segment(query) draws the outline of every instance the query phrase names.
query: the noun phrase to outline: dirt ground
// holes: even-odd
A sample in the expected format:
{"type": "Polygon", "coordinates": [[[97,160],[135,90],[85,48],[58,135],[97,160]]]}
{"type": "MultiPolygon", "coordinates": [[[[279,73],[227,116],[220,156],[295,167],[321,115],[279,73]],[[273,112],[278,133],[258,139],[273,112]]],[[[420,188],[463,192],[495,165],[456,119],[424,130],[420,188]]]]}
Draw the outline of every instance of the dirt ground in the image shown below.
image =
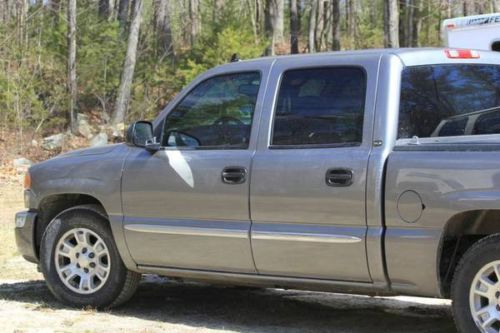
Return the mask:
{"type": "Polygon", "coordinates": [[[55,301],[49,292],[35,266],[24,261],[16,252],[13,235],[13,214],[22,208],[22,194],[18,183],[8,184],[2,183],[0,187],[0,332],[241,332],[349,332],[353,333],[370,332],[394,333],[399,332],[455,332],[450,312],[450,302],[444,300],[406,297],[382,298],[274,289],[260,289],[227,288],[190,283],[179,283],[153,276],[146,276],[132,300],[120,308],[101,313],[91,309],[78,310],[66,307],[55,301]]]}

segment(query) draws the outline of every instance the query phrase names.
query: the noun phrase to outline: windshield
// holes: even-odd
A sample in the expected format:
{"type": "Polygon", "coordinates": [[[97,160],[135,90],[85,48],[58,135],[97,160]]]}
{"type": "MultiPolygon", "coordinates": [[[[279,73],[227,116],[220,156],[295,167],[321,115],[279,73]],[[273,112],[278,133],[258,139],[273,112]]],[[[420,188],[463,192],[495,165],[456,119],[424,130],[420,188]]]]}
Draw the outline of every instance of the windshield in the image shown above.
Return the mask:
{"type": "Polygon", "coordinates": [[[469,135],[494,134],[500,134],[500,70],[500,66],[496,65],[468,64],[446,64],[409,67],[404,70],[402,75],[398,138],[402,139],[416,136],[420,138],[469,135]]]}

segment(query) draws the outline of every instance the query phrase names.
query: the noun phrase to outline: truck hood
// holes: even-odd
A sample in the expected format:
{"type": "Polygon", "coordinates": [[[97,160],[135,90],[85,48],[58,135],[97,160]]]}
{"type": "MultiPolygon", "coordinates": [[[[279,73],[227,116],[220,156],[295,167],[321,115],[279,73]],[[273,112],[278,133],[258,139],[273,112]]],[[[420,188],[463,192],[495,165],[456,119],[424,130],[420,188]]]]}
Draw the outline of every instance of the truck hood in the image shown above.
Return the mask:
{"type": "Polygon", "coordinates": [[[111,144],[113,145],[108,145],[104,146],[89,148],[80,149],[64,153],[57,156],[58,157],[75,157],[80,156],[95,155],[99,155],[106,154],[111,152],[123,144],[111,144]]]}

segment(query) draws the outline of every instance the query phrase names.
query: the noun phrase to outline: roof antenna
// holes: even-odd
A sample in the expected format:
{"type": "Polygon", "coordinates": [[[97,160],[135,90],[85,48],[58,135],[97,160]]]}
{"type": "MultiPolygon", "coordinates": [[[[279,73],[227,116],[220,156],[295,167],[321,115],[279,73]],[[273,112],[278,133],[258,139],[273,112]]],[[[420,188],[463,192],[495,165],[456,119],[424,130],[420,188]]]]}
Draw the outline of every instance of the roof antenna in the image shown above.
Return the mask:
{"type": "Polygon", "coordinates": [[[234,53],[231,57],[230,62],[237,62],[241,61],[238,54],[236,53],[234,53]]]}

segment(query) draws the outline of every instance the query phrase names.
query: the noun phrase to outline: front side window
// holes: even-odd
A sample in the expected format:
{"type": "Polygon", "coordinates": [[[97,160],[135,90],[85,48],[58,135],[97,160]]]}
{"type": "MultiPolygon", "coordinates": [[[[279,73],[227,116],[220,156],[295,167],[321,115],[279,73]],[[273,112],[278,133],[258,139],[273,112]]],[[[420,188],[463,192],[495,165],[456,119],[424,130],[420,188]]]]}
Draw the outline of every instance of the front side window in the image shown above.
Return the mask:
{"type": "Polygon", "coordinates": [[[436,65],[409,67],[404,70],[402,76],[398,136],[402,139],[416,136],[420,138],[488,134],[500,133],[500,66],[494,65],[462,64],[454,65],[436,65]]]}
{"type": "Polygon", "coordinates": [[[355,67],[326,67],[309,69],[291,70],[284,73],[278,95],[274,118],[272,142],[272,146],[309,145],[360,145],[362,140],[364,108],[366,85],[366,75],[362,69],[355,67]]]}
{"type": "Polygon", "coordinates": [[[164,146],[232,149],[244,149],[248,148],[253,117],[260,84],[260,72],[247,72],[217,76],[204,81],[194,88],[171,112],[166,118],[164,127],[163,142],[164,146]]]}

